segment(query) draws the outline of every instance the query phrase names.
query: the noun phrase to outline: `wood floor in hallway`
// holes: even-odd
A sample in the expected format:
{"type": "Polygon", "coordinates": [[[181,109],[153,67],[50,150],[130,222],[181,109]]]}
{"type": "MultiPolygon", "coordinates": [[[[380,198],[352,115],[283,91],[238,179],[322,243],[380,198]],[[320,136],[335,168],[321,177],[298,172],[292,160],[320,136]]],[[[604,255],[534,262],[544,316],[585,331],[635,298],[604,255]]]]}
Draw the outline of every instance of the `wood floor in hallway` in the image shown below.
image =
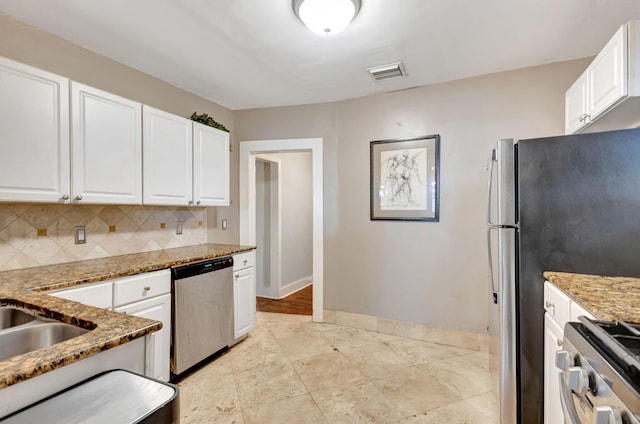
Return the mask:
{"type": "Polygon", "coordinates": [[[259,297],[257,297],[257,311],[265,312],[304,315],[312,315],[312,285],[311,285],[287,297],[280,300],[276,300],[259,297]]]}

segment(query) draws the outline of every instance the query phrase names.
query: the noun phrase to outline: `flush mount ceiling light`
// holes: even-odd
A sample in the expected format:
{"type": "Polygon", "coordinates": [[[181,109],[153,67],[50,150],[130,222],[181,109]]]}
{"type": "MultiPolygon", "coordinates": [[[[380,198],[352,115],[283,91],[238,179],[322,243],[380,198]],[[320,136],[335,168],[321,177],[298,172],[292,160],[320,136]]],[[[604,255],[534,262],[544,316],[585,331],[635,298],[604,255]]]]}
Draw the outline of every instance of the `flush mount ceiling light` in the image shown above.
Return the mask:
{"type": "Polygon", "coordinates": [[[359,12],[361,5],[361,0],[293,0],[293,10],[297,17],[313,32],[323,35],[333,35],[345,29],[352,20],[359,12]]]}

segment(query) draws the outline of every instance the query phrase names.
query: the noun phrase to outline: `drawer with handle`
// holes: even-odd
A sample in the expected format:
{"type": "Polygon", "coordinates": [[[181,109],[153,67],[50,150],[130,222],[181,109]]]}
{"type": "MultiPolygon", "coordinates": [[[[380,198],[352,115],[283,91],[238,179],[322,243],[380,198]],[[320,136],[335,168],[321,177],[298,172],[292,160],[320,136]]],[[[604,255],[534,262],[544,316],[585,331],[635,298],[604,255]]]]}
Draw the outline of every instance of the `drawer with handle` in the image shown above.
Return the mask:
{"type": "Polygon", "coordinates": [[[571,302],[569,298],[557,288],[548,282],[545,282],[544,287],[544,310],[551,315],[562,328],[564,328],[565,323],[569,321],[570,315],[570,306],[571,302]]]}
{"type": "Polygon", "coordinates": [[[255,266],[255,251],[250,251],[242,253],[233,255],[234,264],[233,269],[235,271],[241,270],[247,268],[255,266]]]}
{"type": "Polygon", "coordinates": [[[171,291],[171,276],[169,268],[164,270],[150,272],[123,278],[115,281],[114,286],[113,298],[115,307],[142,300],[168,293],[171,291]]]}

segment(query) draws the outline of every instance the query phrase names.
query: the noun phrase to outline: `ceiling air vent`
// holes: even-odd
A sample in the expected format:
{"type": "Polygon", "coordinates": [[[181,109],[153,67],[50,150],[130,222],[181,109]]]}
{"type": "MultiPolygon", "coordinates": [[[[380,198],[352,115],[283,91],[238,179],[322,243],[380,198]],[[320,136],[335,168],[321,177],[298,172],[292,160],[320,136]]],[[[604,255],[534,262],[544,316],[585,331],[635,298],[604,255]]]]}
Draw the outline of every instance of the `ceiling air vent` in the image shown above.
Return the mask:
{"type": "Polygon", "coordinates": [[[407,75],[404,66],[401,62],[397,62],[389,64],[375,67],[368,68],[366,69],[374,80],[379,81],[395,78],[404,77],[407,75]]]}

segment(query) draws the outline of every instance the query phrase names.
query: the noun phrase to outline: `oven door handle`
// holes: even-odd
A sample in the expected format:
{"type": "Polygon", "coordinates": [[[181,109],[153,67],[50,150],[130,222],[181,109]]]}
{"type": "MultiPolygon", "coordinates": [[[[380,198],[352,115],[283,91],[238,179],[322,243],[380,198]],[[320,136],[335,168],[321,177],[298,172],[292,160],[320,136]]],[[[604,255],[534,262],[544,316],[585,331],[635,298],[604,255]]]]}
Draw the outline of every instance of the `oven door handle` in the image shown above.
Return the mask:
{"type": "Polygon", "coordinates": [[[572,392],[570,388],[565,384],[562,373],[559,373],[560,398],[563,412],[565,420],[567,424],[580,424],[580,419],[575,408],[572,397],[572,392]]]}

